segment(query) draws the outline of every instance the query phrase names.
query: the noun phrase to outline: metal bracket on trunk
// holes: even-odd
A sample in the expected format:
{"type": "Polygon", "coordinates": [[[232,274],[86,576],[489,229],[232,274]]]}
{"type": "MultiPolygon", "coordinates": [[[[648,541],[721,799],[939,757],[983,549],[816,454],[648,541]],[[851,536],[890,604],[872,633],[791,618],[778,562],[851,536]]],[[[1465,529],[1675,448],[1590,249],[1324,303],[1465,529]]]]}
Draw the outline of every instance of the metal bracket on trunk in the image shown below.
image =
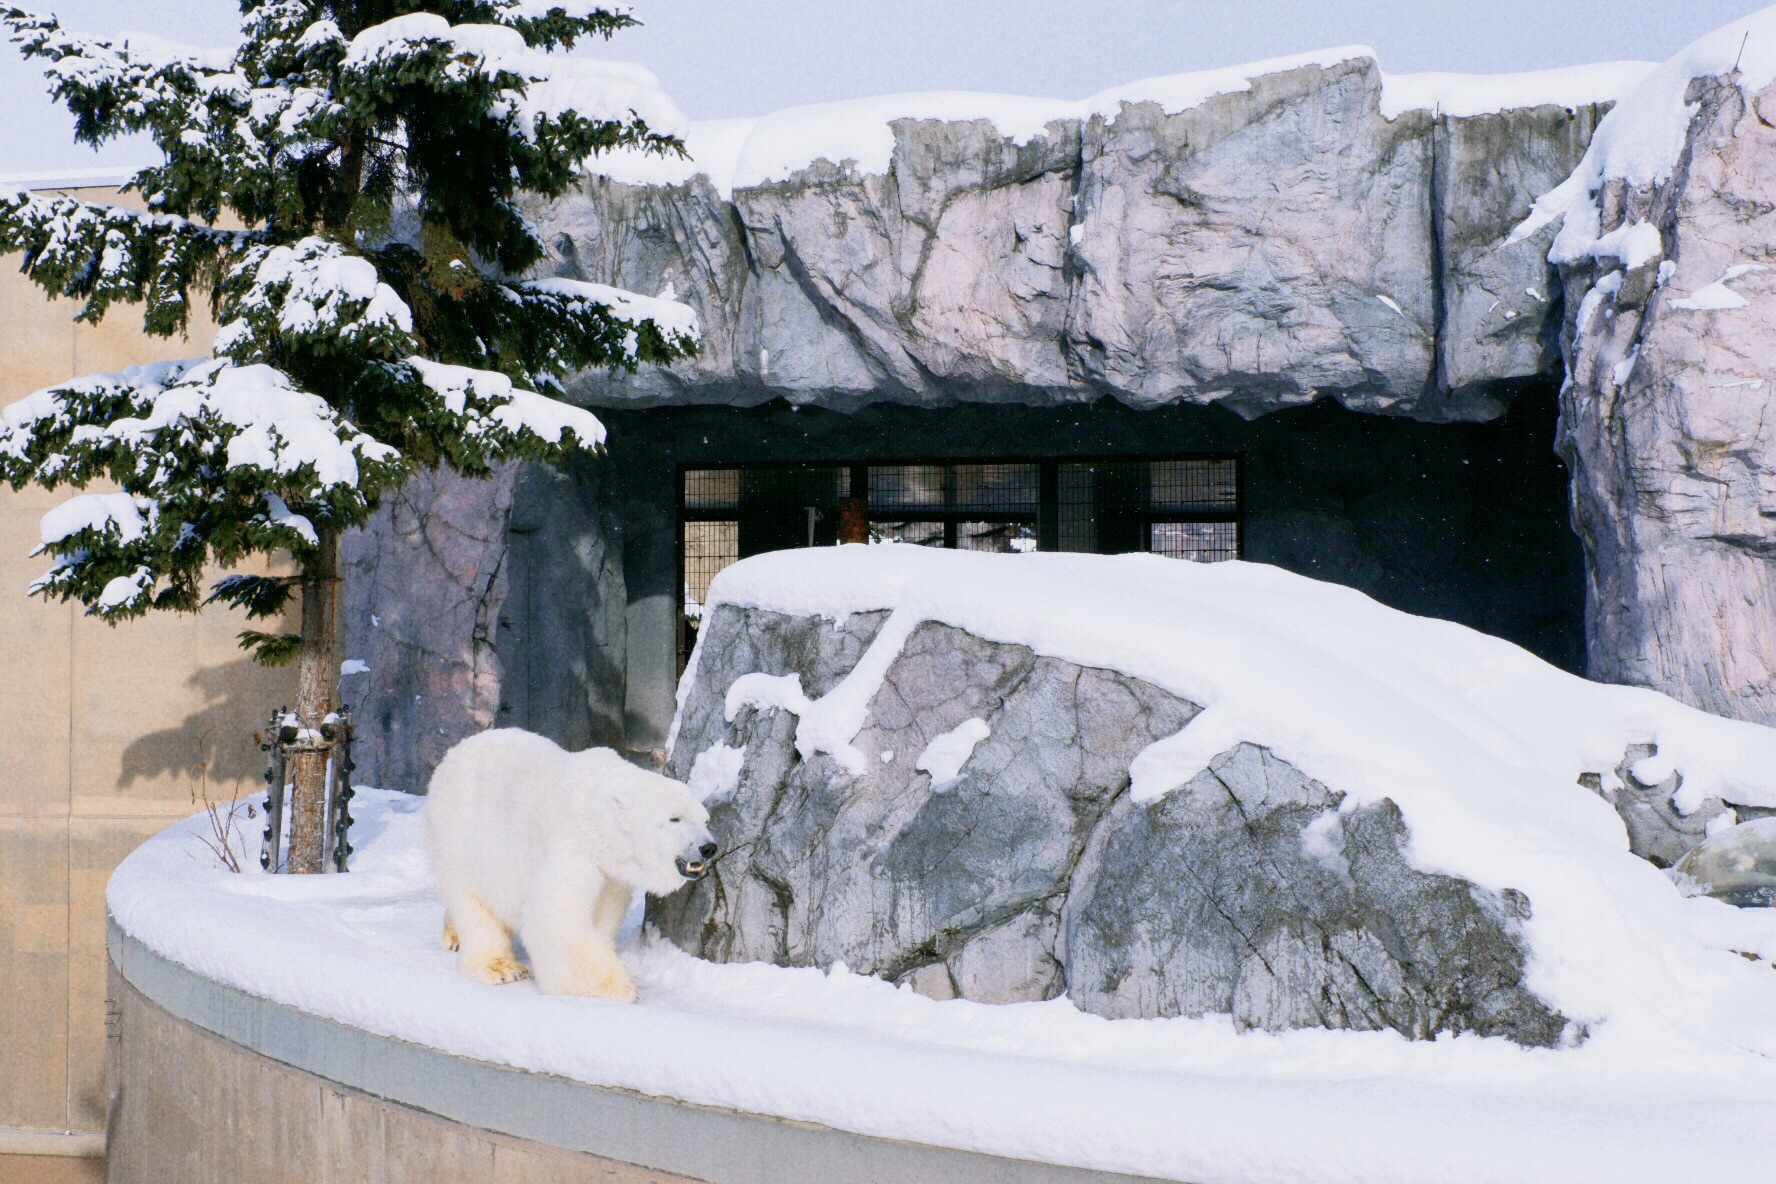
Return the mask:
{"type": "Polygon", "coordinates": [[[287,839],[283,826],[286,797],[289,791],[287,772],[291,754],[324,753],[326,760],[326,816],[323,863],[338,872],[346,872],[352,848],[348,835],[353,820],[348,805],[354,793],[349,778],[355,767],[352,757],[353,726],[347,706],[328,714],[318,729],[303,728],[294,712],[282,707],[268,721],[269,740],[259,747],[268,754],[265,824],[260,859],[261,867],[272,873],[287,869],[287,839]]]}

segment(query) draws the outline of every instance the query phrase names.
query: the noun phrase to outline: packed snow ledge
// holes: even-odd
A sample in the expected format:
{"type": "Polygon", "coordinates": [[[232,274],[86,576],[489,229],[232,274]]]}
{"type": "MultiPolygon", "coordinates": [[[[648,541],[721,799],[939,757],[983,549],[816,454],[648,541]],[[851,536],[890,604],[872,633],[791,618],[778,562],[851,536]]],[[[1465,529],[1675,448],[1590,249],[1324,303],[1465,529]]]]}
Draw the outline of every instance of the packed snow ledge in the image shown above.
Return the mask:
{"type": "MultiPolygon", "coordinates": [[[[1217,96],[1251,90],[1253,79],[1309,67],[1331,68],[1346,62],[1376,59],[1367,46],[1343,46],[1287,57],[1142,80],[1111,88],[1077,101],[979,92],[916,92],[789,108],[758,117],[692,122],[684,134],[688,156],[668,158],[632,150],[615,151],[587,161],[588,171],[630,184],[682,184],[702,174],[725,199],[735,190],[785,180],[819,160],[852,164],[860,174],[882,175],[888,172],[896,142],[892,125],[896,120],[986,121],[1019,145],[1039,138],[1054,121],[1102,119],[1113,123],[1126,105],[1153,103],[1170,115],[1198,107],[1217,96]]],[[[1656,63],[1610,62],[1549,70],[1497,75],[1438,73],[1383,75],[1380,114],[1391,120],[1411,111],[1431,111],[1457,118],[1546,105],[1575,107],[1613,101],[1648,77],[1656,63]]]]}
{"type": "MultiPolygon", "coordinates": [[[[762,556],[727,569],[710,600],[806,615],[892,609],[874,645],[888,651],[921,619],[1153,681],[1209,708],[1136,775],[1158,796],[1233,735],[1264,744],[1357,799],[1393,798],[1411,826],[1414,863],[1530,895],[1531,985],[1590,1029],[1578,1046],[1544,1051],[1472,1035],[1413,1043],[1391,1032],[1236,1033],[1225,1017],[1105,1021],[1063,1001],[995,1006],[936,1000],[845,970],[708,964],[630,929],[625,953],[641,991],[638,1006],[538,995],[530,982],[492,988],[464,980],[439,942],[441,910],[421,845],[422,798],[364,790],[350,875],[301,878],[223,872],[206,846],[201,815],[148,842],[118,868],[107,899],[119,926],[150,949],[205,976],[309,1013],[458,1055],[684,1101],[781,1116],[870,1135],[1205,1184],[1363,1180],[1365,1184],[1687,1179],[1702,1161],[1717,1179],[1758,1179],[1776,1154],[1776,914],[1683,895],[1663,872],[1629,854],[1621,822],[1577,775],[1613,769],[1628,741],[1653,741],[1698,793],[1732,786],[1734,800],[1776,802],[1776,732],[1705,716],[1648,691],[1594,685],[1554,670],[1513,646],[1457,626],[1398,614],[1352,591],[1251,564],[1196,565],[1148,557],[988,556],[900,547],[853,547],[762,556]]],[[[873,651],[825,698],[795,704],[827,744],[844,744],[842,721],[886,663],[873,651]]]]}

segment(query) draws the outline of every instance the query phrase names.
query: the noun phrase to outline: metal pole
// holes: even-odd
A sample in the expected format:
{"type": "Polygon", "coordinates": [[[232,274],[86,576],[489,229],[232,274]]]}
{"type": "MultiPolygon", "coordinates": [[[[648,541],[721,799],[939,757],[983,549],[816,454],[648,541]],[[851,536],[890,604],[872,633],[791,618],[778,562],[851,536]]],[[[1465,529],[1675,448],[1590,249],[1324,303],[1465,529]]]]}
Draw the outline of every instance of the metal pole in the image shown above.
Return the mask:
{"type": "Polygon", "coordinates": [[[282,841],[282,823],[286,790],[285,732],[295,730],[288,725],[289,713],[287,708],[280,708],[268,721],[269,740],[261,745],[261,749],[269,754],[266,774],[267,794],[265,805],[266,828],[264,833],[260,860],[262,868],[269,872],[277,872],[282,841]]]}

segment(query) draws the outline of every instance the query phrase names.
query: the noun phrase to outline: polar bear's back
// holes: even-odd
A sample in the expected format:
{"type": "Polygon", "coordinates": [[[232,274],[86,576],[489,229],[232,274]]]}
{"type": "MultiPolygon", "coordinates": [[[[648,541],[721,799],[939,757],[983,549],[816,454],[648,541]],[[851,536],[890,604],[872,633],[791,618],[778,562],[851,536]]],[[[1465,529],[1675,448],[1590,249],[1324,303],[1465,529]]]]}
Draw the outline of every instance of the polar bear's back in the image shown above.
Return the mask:
{"type": "Polygon", "coordinates": [[[522,909],[529,873],[542,862],[552,833],[561,825],[561,784],[571,755],[550,739],[519,729],[495,729],[464,739],[446,754],[431,777],[426,810],[427,841],[433,868],[447,899],[454,889],[468,890],[509,923],[514,923],[522,909]]]}

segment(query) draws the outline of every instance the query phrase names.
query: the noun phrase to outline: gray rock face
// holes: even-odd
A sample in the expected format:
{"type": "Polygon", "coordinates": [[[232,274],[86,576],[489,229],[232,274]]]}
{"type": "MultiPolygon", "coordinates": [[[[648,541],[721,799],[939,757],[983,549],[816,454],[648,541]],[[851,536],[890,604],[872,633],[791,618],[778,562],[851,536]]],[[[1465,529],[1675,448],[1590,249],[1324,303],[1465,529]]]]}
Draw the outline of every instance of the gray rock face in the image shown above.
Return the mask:
{"type": "Polygon", "coordinates": [[[1684,815],[1672,803],[1683,782],[1678,772],[1655,784],[1644,781],[1635,775],[1634,768],[1641,760],[1656,755],[1656,746],[1645,744],[1630,745],[1615,773],[1620,787],[1608,788],[1596,774],[1583,774],[1579,782],[1608,800],[1622,818],[1628,832],[1631,852],[1662,868],[1672,868],[1703,840],[1711,823],[1723,815],[1735,814],[1736,808],[1718,798],[1708,798],[1692,813],[1684,815]]]}
{"type": "Polygon", "coordinates": [[[1650,686],[1711,712],[1776,724],[1776,546],[1776,424],[1767,413],[1771,393],[1768,361],[1776,349],[1776,151],[1776,87],[1748,99],[1733,82],[1715,79],[1693,83],[1691,98],[1699,103],[1679,166],[1665,184],[1636,189],[1614,184],[1602,195],[1604,231],[1645,218],[1659,230],[1671,269],[1661,284],[1658,260],[1626,274],[1615,259],[1564,268],[1567,316],[1562,339],[1571,381],[1562,398],[1563,451],[1573,474],[1574,521],[1588,549],[1588,672],[1601,680],[1650,686]],[[1680,306],[1686,298],[1742,264],[1765,268],[1741,273],[1726,285],[1750,304],[1718,311],[1680,306]]]}
{"type": "Polygon", "coordinates": [[[581,192],[530,211],[556,249],[561,273],[655,293],[669,285],[703,317],[705,349],[692,363],[630,376],[585,375],[575,393],[592,404],[666,401],[751,404],[777,397],[847,409],[873,401],[1056,403],[1113,396],[1136,407],[1175,401],[1222,402],[1248,416],[1331,396],[1352,407],[1436,420],[1486,418],[1499,412],[1510,380],[1553,373],[1548,234],[1506,246],[1507,231],[1580,160],[1600,110],[1541,107],[1461,119],[1415,111],[1384,119],[1376,63],[1360,59],[1254,78],[1250,88],[1169,116],[1154,104],[1126,105],[1115,119],[1059,120],[1027,145],[1007,140],[988,122],[898,121],[890,171],[866,176],[844,162],[820,161],[789,180],[718,195],[703,177],[673,188],[590,181],[581,192]]]}
{"type": "Polygon", "coordinates": [[[518,469],[511,465],[487,480],[468,480],[446,472],[422,473],[389,498],[367,527],[344,537],[343,564],[346,580],[345,655],[366,662],[371,673],[342,678],[342,696],[353,708],[358,731],[356,782],[422,792],[436,763],[457,740],[495,724],[502,676],[493,644],[499,607],[505,596],[504,559],[518,469]]]}
{"type": "Polygon", "coordinates": [[[1177,731],[1199,712],[1196,705],[1120,673],[1085,668],[930,622],[917,626],[891,666],[853,743],[866,759],[860,774],[821,752],[803,760],[795,746],[797,718],[787,710],[741,707],[730,724],[723,708],[729,686],[745,673],[799,674],[813,696],[831,688],[858,659],[881,625],[875,616],[833,623],[723,606],[710,619],[667,772],[688,779],[699,755],[718,743],[745,749],[737,787],[713,804],[711,827],[727,853],[695,888],[649,905],[651,921],[687,950],[718,960],[815,967],[838,961],[934,995],[999,1003],[1067,996],[1084,1008],[1110,1017],[1232,1014],[1241,1027],[1393,1029],[1415,1039],[1468,1030],[1546,1046],[1560,1040],[1566,1022],[1522,986],[1524,898],[1413,870],[1400,854],[1407,835],[1398,811],[1387,801],[1340,814],[1341,796],[1257,746],[1237,745],[1187,785],[1148,806],[1130,800],[1128,764],[1146,746],[1177,731]],[[972,719],[987,725],[952,781],[917,769],[929,745],[972,719]]]}

